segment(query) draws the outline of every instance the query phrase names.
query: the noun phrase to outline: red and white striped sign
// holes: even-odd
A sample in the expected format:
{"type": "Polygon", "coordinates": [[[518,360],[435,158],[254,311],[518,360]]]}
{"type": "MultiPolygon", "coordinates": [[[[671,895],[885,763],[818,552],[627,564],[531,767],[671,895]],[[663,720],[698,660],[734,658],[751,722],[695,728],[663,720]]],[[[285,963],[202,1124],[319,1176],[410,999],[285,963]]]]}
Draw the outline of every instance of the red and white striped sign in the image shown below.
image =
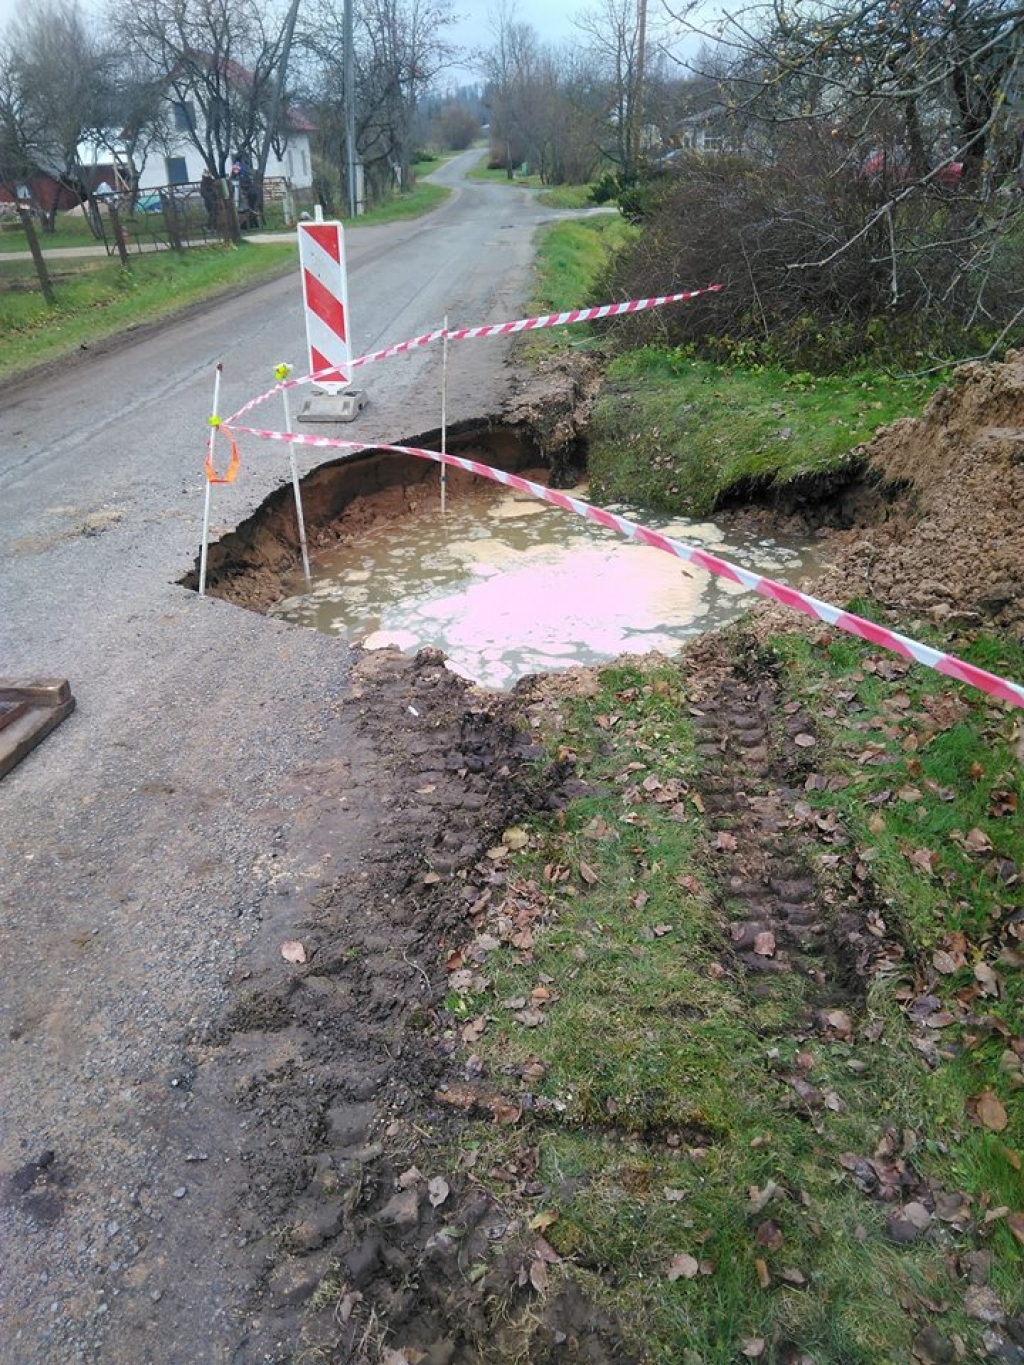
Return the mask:
{"type": "Polygon", "coordinates": [[[316,376],[316,384],[330,392],[336,392],[348,385],[351,365],[348,299],[343,227],[340,222],[299,222],[298,238],[310,372],[316,376]]]}

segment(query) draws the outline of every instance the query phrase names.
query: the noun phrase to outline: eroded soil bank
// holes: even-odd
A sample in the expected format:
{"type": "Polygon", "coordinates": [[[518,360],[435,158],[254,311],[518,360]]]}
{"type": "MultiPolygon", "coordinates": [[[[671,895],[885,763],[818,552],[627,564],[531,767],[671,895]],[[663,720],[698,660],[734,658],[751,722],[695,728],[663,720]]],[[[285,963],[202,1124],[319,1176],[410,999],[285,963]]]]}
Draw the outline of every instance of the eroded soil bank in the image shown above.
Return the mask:
{"type": "Polygon", "coordinates": [[[1024,353],[1010,352],[1003,363],[972,363],[958,369],[951,384],[936,391],[921,419],[904,419],[881,431],[864,450],[870,477],[881,484],[904,489],[882,518],[833,538],[836,566],[819,587],[821,596],[864,595],[897,612],[923,612],[938,625],[998,627],[1019,637],[1024,629],[1024,353]]]}

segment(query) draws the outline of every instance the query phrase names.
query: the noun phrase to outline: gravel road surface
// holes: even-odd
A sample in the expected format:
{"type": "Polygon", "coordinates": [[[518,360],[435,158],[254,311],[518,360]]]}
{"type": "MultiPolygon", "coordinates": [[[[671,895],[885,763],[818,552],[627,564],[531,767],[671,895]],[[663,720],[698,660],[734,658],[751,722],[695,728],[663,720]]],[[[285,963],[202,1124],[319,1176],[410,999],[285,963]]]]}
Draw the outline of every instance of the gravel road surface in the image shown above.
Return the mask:
{"type": "MultiPolygon", "coordinates": [[[[246,1306],[241,1261],[246,1239],[232,1213],[241,1194],[237,1123],[222,1086],[197,1076],[196,1057],[233,991],[243,990],[241,957],[275,949],[339,862],[373,846],[388,818],[381,803],[345,797],[374,768],[374,744],[345,707],[352,659],[338,643],[187,592],[176,584],[197,556],[203,498],[202,461],[215,361],[224,361],[223,412],[270,384],[276,362],[304,363],[297,274],[121,344],[103,344],[62,371],[9,387],[0,397],[0,675],[67,676],[78,710],[0,784],[0,971],[0,1361],[14,1365],[76,1361],[185,1363],[271,1359],[244,1346],[246,1306]]],[[[462,180],[478,153],[469,153],[435,174],[455,188],[450,202],[424,220],[348,232],[354,346],[359,353],[437,326],[447,311],[453,326],[516,316],[523,309],[535,223],[549,217],[528,192],[462,180]]],[[[439,425],[439,353],[406,356],[364,372],[370,405],[347,434],[398,441],[439,425]]],[[[506,381],[504,342],[488,339],[453,351],[448,413],[452,423],[497,411],[506,381]]],[[[251,443],[237,484],[215,493],[214,532],[235,525],[287,476],[284,449],[251,443]]],[[[319,457],[299,454],[306,471],[319,457]]]]}

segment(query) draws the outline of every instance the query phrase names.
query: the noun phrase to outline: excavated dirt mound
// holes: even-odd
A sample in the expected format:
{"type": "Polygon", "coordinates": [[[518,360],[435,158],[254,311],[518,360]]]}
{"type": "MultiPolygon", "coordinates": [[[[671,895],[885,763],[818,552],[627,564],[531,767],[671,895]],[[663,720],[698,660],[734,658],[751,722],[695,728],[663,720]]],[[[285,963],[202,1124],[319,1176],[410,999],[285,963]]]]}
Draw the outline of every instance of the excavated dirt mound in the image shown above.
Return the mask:
{"type": "Polygon", "coordinates": [[[938,624],[999,627],[1020,636],[1024,629],[1024,353],[1009,352],[1004,363],[969,363],[956,370],[951,386],[939,388],[920,419],[904,419],[879,432],[865,448],[871,474],[885,484],[905,487],[906,496],[888,505],[885,520],[851,532],[831,533],[837,559],[832,570],[815,586],[816,595],[831,600],[867,595],[898,612],[926,613],[938,624]]]}

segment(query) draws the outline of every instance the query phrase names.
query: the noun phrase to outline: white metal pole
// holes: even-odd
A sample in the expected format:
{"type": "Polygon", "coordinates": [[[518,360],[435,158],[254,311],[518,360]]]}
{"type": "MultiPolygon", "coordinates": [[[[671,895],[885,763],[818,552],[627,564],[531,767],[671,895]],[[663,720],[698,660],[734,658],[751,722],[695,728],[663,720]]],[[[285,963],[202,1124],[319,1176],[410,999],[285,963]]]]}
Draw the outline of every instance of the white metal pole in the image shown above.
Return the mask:
{"type": "MultiPolygon", "coordinates": [[[[212,496],[212,484],[207,476],[205,494],[198,596],[205,596],[208,549],[209,526],[212,496]]],[[[213,405],[210,423],[207,452],[208,463],[212,466],[213,453],[217,426],[219,422],[219,396],[222,372],[222,361],[216,364],[213,405]]]]}
{"type": "MultiPolygon", "coordinates": [[[[289,442],[289,457],[297,520],[304,574],[308,586],[311,586],[311,575],[298,471],[296,463],[294,442],[289,442]]],[[[282,393],[284,412],[285,430],[291,432],[289,392],[286,388],[282,393]]]]}
{"type": "MultiPolygon", "coordinates": [[[[444,318],[442,345],[441,423],[441,454],[447,454],[446,444],[447,426],[447,381],[448,359],[448,328],[449,318],[447,313],[444,318]]],[[[447,466],[442,462],[441,467],[441,507],[442,513],[446,513],[447,466]]]]}

